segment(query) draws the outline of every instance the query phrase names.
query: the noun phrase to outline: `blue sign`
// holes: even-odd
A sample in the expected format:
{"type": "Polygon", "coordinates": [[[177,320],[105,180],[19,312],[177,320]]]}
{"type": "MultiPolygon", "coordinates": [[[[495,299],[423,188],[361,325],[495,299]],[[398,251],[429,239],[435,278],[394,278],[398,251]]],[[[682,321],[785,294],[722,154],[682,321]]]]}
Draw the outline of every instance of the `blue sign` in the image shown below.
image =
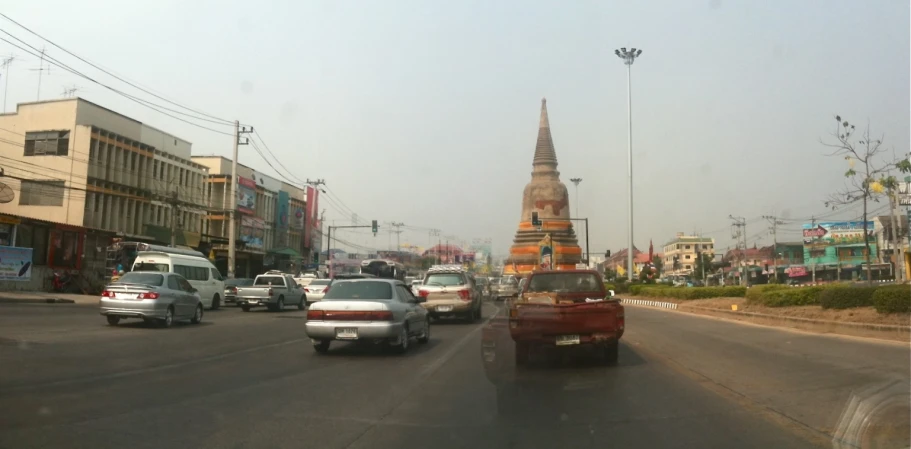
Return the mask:
{"type": "Polygon", "coordinates": [[[290,224],[290,216],[289,212],[290,206],[290,198],[288,192],[279,190],[278,194],[275,221],[275,227],[281,229],[287,229],[290,224]]]}
{"type": "Polygon", "coordinates": [[[31,277],[33,249],[7,246],[0,246],[0,281],[29,281],[31,277]]]}

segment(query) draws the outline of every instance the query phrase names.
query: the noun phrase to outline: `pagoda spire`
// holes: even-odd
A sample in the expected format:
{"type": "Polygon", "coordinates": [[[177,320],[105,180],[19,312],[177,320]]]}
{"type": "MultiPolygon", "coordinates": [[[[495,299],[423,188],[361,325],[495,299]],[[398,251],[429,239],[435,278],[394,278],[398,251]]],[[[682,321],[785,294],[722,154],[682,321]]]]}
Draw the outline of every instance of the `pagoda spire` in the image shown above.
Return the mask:
{"type": "Polygon", "coordinates": [[[552,170],[557,168],[557,160],[553,140],[551,134],[546,102],[546,98],[542,98],[538,135],[533,162],[534,167],[541,165],[552,170]]]}

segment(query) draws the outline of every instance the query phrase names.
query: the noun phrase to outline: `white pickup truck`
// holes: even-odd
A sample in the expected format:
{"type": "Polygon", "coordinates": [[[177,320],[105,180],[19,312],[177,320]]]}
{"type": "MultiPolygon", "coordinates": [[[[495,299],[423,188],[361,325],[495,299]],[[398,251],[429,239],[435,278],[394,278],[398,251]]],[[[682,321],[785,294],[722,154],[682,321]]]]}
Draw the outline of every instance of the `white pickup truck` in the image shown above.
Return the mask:
{"type": "Polygon", "coordinates": [[[249,312],[253,307],[265,306],[272,311],[282,311],[286,305],[296,305],[299,311],[306,308],[306,294],[291,275],[276,271],[271,271],[255,277],[253,286],[237,287],[236,302],[244,312],[249,312]]]}

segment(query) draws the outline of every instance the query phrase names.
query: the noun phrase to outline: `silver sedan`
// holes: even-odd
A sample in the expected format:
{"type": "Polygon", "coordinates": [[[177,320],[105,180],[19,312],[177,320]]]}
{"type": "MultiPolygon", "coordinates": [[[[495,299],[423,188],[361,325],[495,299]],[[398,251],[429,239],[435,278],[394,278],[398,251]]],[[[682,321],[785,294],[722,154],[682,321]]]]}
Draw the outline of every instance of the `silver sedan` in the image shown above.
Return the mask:
{"type": "Polygon", "coordinates": [[[304,289],[308,305],[318,301],[322,300],[331,281],[330,279],[313,279],[304,289]]]}
{"type": "Polygon", "coordinates": [[[109,325],[117,325],[123,318],[141,318],[147,323],[159,322],[166,327],[170,327],[175,320],[189,319],[194,325],[202,321],[203,307],[197,290],[182,276],[172,273],[134,271],[123,275],[118,281],[107,286],[100,299],[100,314],[106,317],[109,325]]]}
{"type": "Polygon", "coordinates": [[[332,341],[365,341],[377,343],[387,343],[400,354],[408,350],[411,338],[416,338],[419,343],[427,343],[430,338],[430,322],[427,311],[419,304],[425,299],[413,295],[408,286],[397,280],[372,278],[368,279],[335,280],[322,300],[313,304],[308,311],[305,329],[317,353],[327,353],[332,341]]]}

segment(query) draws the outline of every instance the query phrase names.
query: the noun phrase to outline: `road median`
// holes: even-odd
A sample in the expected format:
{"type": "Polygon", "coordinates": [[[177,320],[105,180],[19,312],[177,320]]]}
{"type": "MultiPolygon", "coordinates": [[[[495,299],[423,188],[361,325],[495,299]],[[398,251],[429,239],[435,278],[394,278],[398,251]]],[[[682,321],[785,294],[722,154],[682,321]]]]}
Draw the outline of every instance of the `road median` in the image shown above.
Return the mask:
{"type": "Polygon", "coordinates": [[[837,310],[823,309],[818,306],[800,306],[776,308],[751,305],[743,298],[717,298],[698,300],[682,300],[671,298],[655,298],[630,297],[623,299],[623,303],[634,306],[658,308],[762,325],[796,329],[823,334],[834,334],[906,342],[911,341],[911,330],[908,314],[879,314],[871,307],[837,310]]]}

